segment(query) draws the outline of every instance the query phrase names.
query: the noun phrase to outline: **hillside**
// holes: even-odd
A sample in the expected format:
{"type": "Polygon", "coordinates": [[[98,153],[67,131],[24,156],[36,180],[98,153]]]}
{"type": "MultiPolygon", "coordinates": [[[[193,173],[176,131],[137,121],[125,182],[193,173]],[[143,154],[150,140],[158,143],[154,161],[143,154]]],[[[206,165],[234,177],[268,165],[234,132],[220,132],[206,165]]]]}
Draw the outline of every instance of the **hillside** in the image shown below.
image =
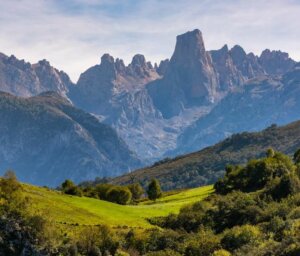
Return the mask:
{"type": "Polygon", "coordinates": [[[187,190],[168,196],[162,197],[154,203],[151,201],[146,201],[137,205],[130,205],[124,206],[101,200],[92,198],[72,196],[63,194],[58,191],[51,190],[44,188],[28,185],[23,185],[26,195],[30,198],[33,211],[47,212],[48,218],[54,220],[59,225],[64,225],[63,229],[69,229],[74,226],[105,224],[115,228],[125,227],[134,228],[148,228],[153,227],[146,219],[161,216],[165,216],[171,213],[178,213],[181,207],[187,204],[198,201],[206,197],[213,191],[212,186],[208,186],[187,190]]]}
{"type": "Polygon", "coordinates": [[[36,184],[52,186],[58,186],[65,178],[70,178],[77,182],[85,179],[89,179],[101,176],[119,175],[123,172],[140,165],[140,161],[136,157],[128,148],[125,143],[112,128],[102,123],[94,116],[76,108],[67,100],[56,93],[44,93],[38,96],[27,98],[16,97],[7,93],[0,93],[0,168],[2,172],[10,168],[14,169],[21,181],[36,184]]]}
{"type": "Polygon", "coordinates": [[[234,135],[213,146],[209,147],[197,152],[158,162],[150,167],[137,170],[134,172],[113,179],[113,183],[122,184],[127,184],[133,179],[145,184],[152,178],[156,178],[160,180],[162,187],[166,190],[177,188],[192,187],[196,187],[201,185],[214,183],[217,179],[223,175],[226,164],[241,164],[245,163],[250,159],[263,156],[267,148],[271,147],[279,151],[290,154],[300,147],[300,121],[298,121],[281,127],[272,126],[260,132],[256,132],[250,133],[246,132],[234,135]]]}

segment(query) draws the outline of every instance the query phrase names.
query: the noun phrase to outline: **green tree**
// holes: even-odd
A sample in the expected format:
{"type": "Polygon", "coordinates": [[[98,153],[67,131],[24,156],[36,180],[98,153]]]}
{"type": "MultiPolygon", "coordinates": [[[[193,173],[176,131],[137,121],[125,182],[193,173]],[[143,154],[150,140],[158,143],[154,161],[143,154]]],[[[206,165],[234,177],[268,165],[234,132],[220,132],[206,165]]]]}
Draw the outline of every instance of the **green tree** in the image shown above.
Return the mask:
{"type": "Polygon", "coordinates": [[[294,154],[293,159],[296,164],[300,163],[300,149],[298,149],[294,154]]]}
{"type": "Polygon", "coordinates": [[[21,209],[25,209],[26,200],[25,199],[22,193],[22,187],[20,183],[19,183],[15,174],[13,171],[9,170],[4,175],[2,179],[0,179],[0,205],[3,210],[8,213],[22,213],[21,209]]]}
{"type": "Polygon", "coordinates": [[[139,183],[136,183],[128,185],[128,189],[130,190],[132,194],[132,198],[133,200],[137,200],[141,198],[141,197],[144,193],[144,189],[142,187],[139,183]]]}
{"type": "Polygon", "coordinates": [[[106,197],[108,201],[124,205],[131,203],[132,195],[130,191],[127,187],[115,186],[114,186],[108,190],[106,196],[106,197]]]}
{"type": "Polygon", "coordinates": [[[267,157],[274,157],[275,153],[276,152],[272,149],[274,148],[268,148],[266,153],[267,157]]]}
{"type": "Polygon", "coordinates": [[[148,194],[148,198],[151,200],[155,200],[161,197],[162,195],[161,188],[158,180],[157,179],[153,179],[150,183],[148,187],[147,194],[148,194]]]}
{"type": "Polygon", "coordinates": [[[71,181],[71,180],[68,179],[64,181],[61,186],[62,187],[62,191],[66,194],[80,196],[82,196],[82,190],[71,181]]]}

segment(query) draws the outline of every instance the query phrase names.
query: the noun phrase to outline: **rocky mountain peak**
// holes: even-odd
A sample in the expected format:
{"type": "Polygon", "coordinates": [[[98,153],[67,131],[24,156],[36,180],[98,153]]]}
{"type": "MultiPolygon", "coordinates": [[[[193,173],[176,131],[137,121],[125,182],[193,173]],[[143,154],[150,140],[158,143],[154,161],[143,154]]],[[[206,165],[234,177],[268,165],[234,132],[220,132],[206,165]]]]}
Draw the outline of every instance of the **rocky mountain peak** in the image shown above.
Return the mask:
{"type": "Polygon", "coordinates": [[[159,65],[158,67],[156,63],[156,65],[155,69],[156,69],[159,75],[164,76],[169,65],[170,61],[169,59],[164,59],[166,60],[162,60],[159,65]]]}
{"type": "Polygon", "coordinates": [[[203,39],[200,30],[197,29],[178,36],[176,43],[175,50],[162,79],[156,83],[149,85],[148,89],[156,106],[163,114],[164,118],[170,118],[180,113],[183,109],[194,106],[198,106],[213,103],[217,87],[217,77],[212,62],[210,54],[206,52],[203,39]]]}
{"type": "Polygon", "coordinates": [[[145,55],[139,54],[137,54],[133,56],[131,64],[133,66],[141,66],[143,67],[147,65],[146,60],[144,56],[145,55]]]}
{"type": "Polygon", "coordinates": [[[272,51],[268,49],[265,49],[261,54],[259,58],[259,62],[268,74],[279,75],[280,75],[292,69],[296,62],[289,57],[289,54],[281,51],[272,51]]]}
{"type": "Polygon", "coordinates": [[[233,88],[242,84],[244,81],[242,76],[234,64],[227,45],[224,45],[221,49],[217,50],[214,50],[210,51],[214,67],[217,73],[218,81],[220,89],[225,92],[229,89],[233,88]]]}
{"type": "Polygon", "coordinates": [[[15,95],[22,96],[26,97],[36,95],[42,92],[51,90],[56,91],[64,95],[68,92],[69,88],[74,85],[66,73],[59,71],[51,66],[49,62],[45,60],[40,61],[35,64],[31,64],[22,60],[17,59],[14,55],[8,57],[1,53],[0,62],[0,90],[15,94],[15,95]]]}
{"type": "Polygon", "coordinates": [[[42,66],[45,66],[50,67],[50,62],[45,59],[38,61],[38,64],[42,66]]]}
{"type": "Polygon", "coordinates": [[[247,55],[243,48],[241,46],[237,45],[235,45],[230,51],[231,56],[234,62],[237,66],[242,65],[242,64],[245,59],[247,55]]]}
{"type": "Polygon", "coordinates": [[[106,77],[109,79],[116,79],[117,73],[116,67],[115,66],[115,62],[113,57],[107,53],[101,57],[101,62],[100,67],[102,71],[103,74],[106,74],[106,77]]]}
{"type": "Polygon", "coordinates": [[[171,59],[171,62],[178,62],[189,61],[194,59],[198,59],[204,55],[205,55],[205,48],[203,39],[201,31],[198,29],[196,29],[192,31],[177,36],[177,39],[174,53],[171,59]]]}

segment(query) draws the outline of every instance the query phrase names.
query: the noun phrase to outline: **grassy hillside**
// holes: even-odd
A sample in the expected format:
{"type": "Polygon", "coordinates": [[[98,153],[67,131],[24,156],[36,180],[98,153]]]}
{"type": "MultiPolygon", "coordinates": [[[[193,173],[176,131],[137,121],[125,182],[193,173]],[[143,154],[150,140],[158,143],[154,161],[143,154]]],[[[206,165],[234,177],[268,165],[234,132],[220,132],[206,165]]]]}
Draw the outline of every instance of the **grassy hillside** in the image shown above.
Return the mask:
{"type": "Polygon", "coordinates": [[[118,184],[128,184],[133,178],[145,185],[150,179],[155,178],[159,179],[162,186],[165,190],[178,188],[193,187],[214,183],[218,178],[224,174],[223,170],[227,164],[244,164],[250,159],[264,156],[267,148],[271,147],[278,151],[290,154],[300,147],[300,121],[281,127],[272,126],[260,132],[256,132],[250,133],[246,132],[234,135],[213,146],[209,147],[197,152],[177,157],[173,159],[159,162],[150,167],[140,169],[132,173],[115,178],[112,182],[118,184]]]}
{"type": "Polygon", "coordinates": [[[53,220],[58,224],[71,225],[89,225],[106,224],[115,227],[123,227],[125,226],[139,228],[150,228],[151,224],[147,220],[147,218],[161,216],[165,216],[171,213],[178,213],[180,208],[184,205],[198,201],[199,201],[208,196],[213,191],[212,186],[207,186],[188,190],[164,197],[154,202],[150,201],[146,201],[138,205],[132,205],[124,206],[96,199],[83,197],[79,197],[62,194],[58,191],[54,191],[44,188],[27,185],[24,185],[25,193],[32,201],[33,210],[37,210],[46,213],[47,217],[53,220]]]}

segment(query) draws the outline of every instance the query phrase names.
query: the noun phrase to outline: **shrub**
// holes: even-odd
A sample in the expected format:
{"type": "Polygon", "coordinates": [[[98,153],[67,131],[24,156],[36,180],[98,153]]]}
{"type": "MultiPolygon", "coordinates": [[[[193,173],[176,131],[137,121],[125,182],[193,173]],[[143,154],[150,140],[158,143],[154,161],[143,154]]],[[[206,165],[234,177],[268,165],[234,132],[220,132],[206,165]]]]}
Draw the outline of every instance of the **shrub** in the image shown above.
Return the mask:
{"type": "Polygon", "coordinates": [[[132,195],[130,191],[127,187],[115,186],[113,186],[107,191],[106,198],[108,201],[124,205],[129,204],[131,201],[132,195]]]}
{"type": "Polygon", "coordinates": [[[72,181],[67,179],[67,180],[64,181],[61,186],[63,193],[71,195],[80,196],[82,196],[83,192],[82,192],[81,188],[80,188],[73,183],[72,181]]]}
{"type": "Polygon", "coordinates": [[[162,194],[159,182],[157,179],[153,179],[150,183],[148,187],[147,193],[150,200],[155,200],[161,197],[162,195],[162,194]]]}
{"type": "Polygon", "coordinates": [[[184,255],[189,256],[196,256],[194,255],[201,256],[205,256],[210,255],[215,251],[221,249],[221,246],[219,237],[217,236],[210,230],[201,229],[199,233],[196,234],[188,244],[185,250],[185,251],[184,255]]]}
{"type": "Polygon", "coordinates": [[[232,251],[241,247],[246,244],[255,242],[261,238],[261,234],[260,230],[256,227],[251,225],[245,225],[243,226],[236,226],[229,230],[225,232],[224,236],[221,241],[222,247],[230,251],[232,251]]]}
{"type": "Polygon", "coordinates": [[[139,183],[133,183],[135,184],[128,185],[128,189],[131,191],[132,195],[132,199],[136,201],[137,200],[139,200],[144,193],[144,189],[142,187],[139,183]]]}

